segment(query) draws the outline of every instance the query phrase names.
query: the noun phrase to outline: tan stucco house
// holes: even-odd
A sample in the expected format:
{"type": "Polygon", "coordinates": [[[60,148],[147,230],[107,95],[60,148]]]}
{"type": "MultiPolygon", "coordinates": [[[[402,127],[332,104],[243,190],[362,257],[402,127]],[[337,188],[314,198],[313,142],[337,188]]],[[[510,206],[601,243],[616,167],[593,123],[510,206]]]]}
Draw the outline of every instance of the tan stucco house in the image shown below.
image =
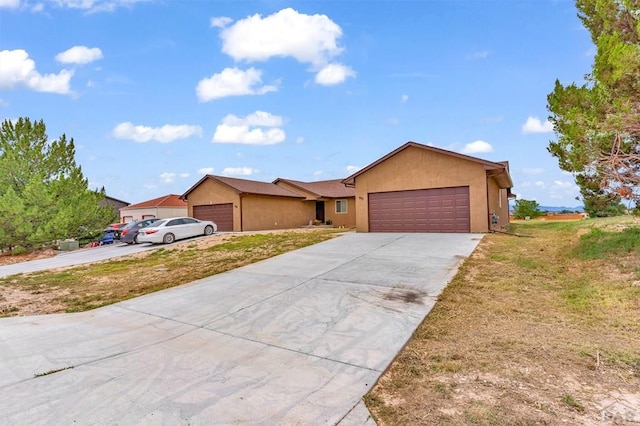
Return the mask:
{"type": "Polygon", "coordinates": [[[493,229],[497,230],[509,223],[508,199],[511,195],[512,182],[507,162],[493,162],[413,142],[408,142],[400,147],[343,180],[344,184],[355,189],[356,226],[358,232],[487,232],[493,229]]]}
{"type": "Polygon", "coordinates": [[[187,216],[187,203],[181,199],[179,195],[173,194],[169,194],[161,197],[120,208],[120,213],[121,221],[125,223],[150,218],[167,218],[181,216],[187,216]]]}
{"type": "Polygon", "coordinates": [[[206,175],[181,196],[188,204],[188,215],[199,219],[212,220],[217,223],[219,231],[245,231],[296,228],[318,221],[324,223],[329,220],[336,226],[355,227],[355,191],[351,188],[346,188],[340,179],[329,181],[307,183],[285,179],[278,179],[272,183],[211,175],[206,175]]]}

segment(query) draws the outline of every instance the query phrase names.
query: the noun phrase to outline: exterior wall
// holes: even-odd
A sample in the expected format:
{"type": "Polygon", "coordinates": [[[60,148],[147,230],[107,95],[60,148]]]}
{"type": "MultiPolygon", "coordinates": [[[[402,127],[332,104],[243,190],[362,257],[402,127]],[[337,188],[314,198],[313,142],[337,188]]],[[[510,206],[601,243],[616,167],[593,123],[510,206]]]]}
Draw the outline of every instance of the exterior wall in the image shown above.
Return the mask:
{"type": "Polygon", "coordinates": [[[227,203],[233,203],[233,231],[237,232],[241,231],[241,207],[239,194],[233,189],[212,179],[206,179],[201,184],[188,194],[188,216],[193,217],[193,206],[198,205],[220,204],[227,203]]]}
{"type": "Polygon", "coordinates": [[[487,188],[489,204],[489,215],[495,211],[499,218],[497,226],[491,224],[491,229],[499,230],[509,224],[509,211],[507,194],[507,190],[499,188],[494,179],[488,177],[487,184],[487,188]]]}
{"type": "Polygon", "coordinates": [[[147,208],[120,210],[121,221],[125,222],[125,218],[129,217],[133,218],[129,221],[140,220],[147,217],[166,218],[181,216],[187,216],[187,207],[151,207],[147,208]]]}
{"type": "Polygon", "coordinates": [[[488,232],[487,184],[486,173],[482,164],[464,160],[444,154],[437,153],[415,147],[409,147],[355,178],[356,195],[355,199],[357,232],[369,232],[368,203],[368,194],[372,192],[380,192],[462,186],[469,186],[470,206],[470,232],[488,232]]]}
{"type": "Polygon", "coordinates": [[[274,197],[254,195],[246,195],[242,197],[242,231],[264,230],[296,228],[307,225],[315,218],[315,203],[307,202],[302,199],[291,199],[283,197],[274,197]]]}
{"type": "Polygon", "coordinates": [[[340,198],[340,200],[347,199],[347,213],[336,213],[336,199],[325,199],[325,220],[331,220],[334,227],[339,227],[352,228],[356,226],[356,208],[355,197],[348,198],[340,198]]]}

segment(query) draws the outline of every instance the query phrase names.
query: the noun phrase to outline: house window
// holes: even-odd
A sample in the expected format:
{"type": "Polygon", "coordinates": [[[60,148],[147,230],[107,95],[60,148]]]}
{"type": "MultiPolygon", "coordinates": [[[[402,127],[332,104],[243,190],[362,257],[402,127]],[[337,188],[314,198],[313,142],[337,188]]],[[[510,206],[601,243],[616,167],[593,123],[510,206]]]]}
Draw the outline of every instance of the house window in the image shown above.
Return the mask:
{"type": "Polygon", "coordinates": [[[143,221],[145,219],[155,218],[155,215],[143,215],[142,217],[143,221]]]}
{"type": "Polygon", "coordinates": [[[343,213],[347,213],[347,200],[336,200],[335,203],[335,212],[341,214],[339,213],[345,214],[343,213]]]}
{"type": "Polygon", "coordinates": [[[122,221],[124,223],[129,223],[133,221],[133,216],[123,216],[122,221]]]}

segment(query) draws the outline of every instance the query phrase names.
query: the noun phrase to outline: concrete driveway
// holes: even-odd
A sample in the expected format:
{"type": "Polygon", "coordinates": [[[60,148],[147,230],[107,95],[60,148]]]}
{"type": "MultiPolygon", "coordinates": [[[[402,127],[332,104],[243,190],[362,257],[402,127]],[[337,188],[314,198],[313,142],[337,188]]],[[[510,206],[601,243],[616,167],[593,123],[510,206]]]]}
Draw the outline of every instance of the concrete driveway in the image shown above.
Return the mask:
{"type": "Polygon", "coordinates": [[[189,284],[84,313],[0,319],[0,415],[3,425],[66,424],[163,424],[167,425],[230,424],[338,424],[343,425],[374,424],[361,400],[389,364],[433,306],[438,295],[483,236],[475,234],[351,234],[189,284]]]}
{"type": "Polygon", "coordinates": [[[28,273],[83,264],[96,262],[158,248],[161,247],[148,244],[128,245],[124,243],[115,243],[107,245],[71,251],[67,252],[63,252],[53,257],[0,266],[0,278],[21,273],[28,273]]]}

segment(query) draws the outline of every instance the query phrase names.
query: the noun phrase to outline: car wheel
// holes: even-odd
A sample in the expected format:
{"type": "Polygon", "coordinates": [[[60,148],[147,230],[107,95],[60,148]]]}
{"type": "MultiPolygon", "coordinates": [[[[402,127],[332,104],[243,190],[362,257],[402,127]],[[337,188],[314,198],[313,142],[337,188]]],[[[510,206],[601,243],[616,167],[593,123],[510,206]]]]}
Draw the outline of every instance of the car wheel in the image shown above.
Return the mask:
{"type": "Polygon", "coordinates": [[[209,236],[213,234],[214,232],[213,227],[211,225],[207,225],[204,230],[204,235],[209,236]]]}
{"type": "Polygon", "coordinates": [[[137,233],[134,237],[133,244],[139,244],[138,236],[137,233]]]}
{"type": "Polygon", "coordinates": [[[170,233],[167,233],[163,238],[163,242],[166,244],[170,244],[174,242],[175,241],[175,237],[174,234],[170,233]]]}

